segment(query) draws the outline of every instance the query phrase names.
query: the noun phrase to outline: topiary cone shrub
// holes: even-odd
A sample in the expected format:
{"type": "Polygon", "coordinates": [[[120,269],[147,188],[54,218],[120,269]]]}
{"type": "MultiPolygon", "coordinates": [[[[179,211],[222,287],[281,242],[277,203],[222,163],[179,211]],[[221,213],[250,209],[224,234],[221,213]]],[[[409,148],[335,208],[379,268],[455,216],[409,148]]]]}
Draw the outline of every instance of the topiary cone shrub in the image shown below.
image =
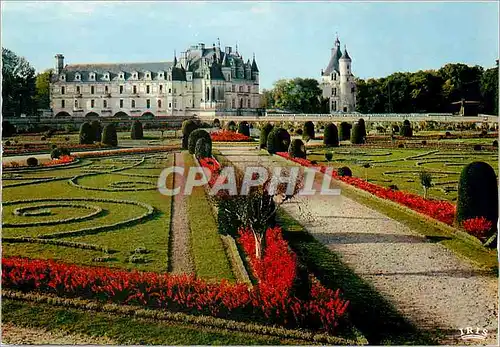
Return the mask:
{"type": "Polygon", "coordinates": [[[269,134],[267,141],[267,149],[270,154],[273,154],[279,152],[287,152],[290,144],[290,135],[285,129],[281,128],[274,128],[269,134]]]}
{"type": "Polygon", "coordinates": [[[350,140],[351,136],[351,131],[352,125],[349,123],[345,122],[341,122],[339,129],[339,137],[340,141],[343,141],[350,140]]]}
{"type": "Polygon", "coordinates": [[[288,152],[291,158],[301,158],[306,159],[306,151],[305,146],[302,140],[298,139],[294,139],[291,143],[288,152]]]}
{"type": "Polygon", "coordinates": [[[484,162],[472,162],[464,167],[459,178],[457,207],[456,212],[456,224],[461,225],[466,220],[479,217],[483,217],[492,223],[493,229],[490,233],[486,235],[488,237],[496,233],[496,227],[498,219],[498,190],[496,174],[493,168],[488,164],[484,162]]]}
{"type": "Polygon", "coordinates": [[[236,131],[237,127],[236,128],[236,123],[233,121],[229,121],[226,125],[226,130],[231,131],[236,131]]]}
{"type": "Polygon", "coordinates": [[[259,144],[261,149],[266,148],[267,148],[267,141],[269,133],[274,129],[273,125],[269,123],[266,123],[260,130],[260,135],[259,144]]]}
{"type": "Polygon", "coordinates": [[[188,144],[188,149],[190,154],[195,154],[196,144],[198,140],[198,139],[202,138],[206,140],[210,147],[210,154],[212,150],[212,143],[211,138],[209,133],[203,129],[196,129],[189,135],[188,144]]]}
{"type": "Polygon", "coordinates": [[[492,146],[498,148],[498,140],[494,140],[492,144],[492,146]]]}
{"type": "Polygon", "coordinates": [[[312,140],[310,139],[315,139],[315,133],[314,124],[312,121],[308,121],[304,123],[303,130],[303,134],[302,136],[305,141],[312,140]]]}
{"type": "Polygon", "coordinates": [[[102,143],[111,146],[116,147],[118,144],[117,134],[115,124],[111,123],[105,126],[103,130],[102,137],[102,143]]]}
{"type": "Polygon", "coordinates": [[[94,137],[90,123],[86,122],[85,122],[80,126],[79,139],[79,143],[82,144],[92,144],[94,140],[95,135],[94,137]]]}
{"type": "Polygon", "coordinates": [[[182,135],[183,133],[182,142],[182,148],[184,149],[188,149],[188,143],[189,135],[190,135],[192,131],[196,130],[199,126],[192,120],[185,120],[182,124],[182,135]]]}
{"type": "Polygon", "coordinates": [[[348,167],[342,167],[337,170],[338,175],[342,177],[345,176],[353,177],[352,176],[352,172],[350,168],[348,167]]]}
{"type": "Polygon", "coordinates": [[[212,145],[205,139],[207,138],[201,137],[203,138],[198,138],[198,139],[195,146],[195,154],[196,158],[200,159],[204,158],[208,158],[212,156],[212,145]]]}
{"type": "Polygon", "coordinates": [[[37,158],[33,157],[29,157],[26,162],[28,166],[33,167],[34,167],[38,165],[38,161],[37,158]]]}
{"type": "Polygon", "coordinates": [[[97,142],[101,142],[102,140],[102,128],[101,123],[97,120],[93,120],[91,124],[92,131],[94,139],[97,142]]]}
{"type": "Polygon", "coordinates": [[[363,130],[359,123],[356,123],[353,128],[352,130],[351,141],[352,144],[362,144],[364,143],[363,130]]]}
{"type": "Polygon", "coordinates": [[[325,128],[323,142],[325,146],[332,147],[338,147],[339,145],[339,136],[337,127],[332,123],[328,123],[325,128]]]}
{"type": "Polygon", "coordinates": [[[50,155],[51,159],[56,159],[60,158],[60,157],[62,154],[60,149],[59,148],[55,148],[51,151],[50,155]]]}
{"type": "Polygon", "coordinates": [[[219,128],[220,128],[220,120],[217,118],[216,117],[213,121],[213,126],[219,128]]]}
{"type": "Polygon", "coordinates": [[[238,124],[238,133],[242,134],[246,136],[250,137],[250,130],[248,122],[244,121],[238,124]]]}
{"type": "Polygon", "coordinates": [[[367,135],[366,131],[366,127],[365,122],[363,118],[360,118],[357,123],[359,125],[362,137],[363,138],[365,139],[367,135]]]}
{"type": "Polygon", "coordinates": [[[143,139],[143,128],[142,124],[139,120],[135,120],[132,122],[131,129],[131,139],[143,139]]]}
{"type": "Polygon", "coordinates": [[[404,123],[400,130],[400,135],[401,135],[405,137],[412,137],[413,135],[413,131],[411,127],[411,125],[405,124],[404,123]]]}

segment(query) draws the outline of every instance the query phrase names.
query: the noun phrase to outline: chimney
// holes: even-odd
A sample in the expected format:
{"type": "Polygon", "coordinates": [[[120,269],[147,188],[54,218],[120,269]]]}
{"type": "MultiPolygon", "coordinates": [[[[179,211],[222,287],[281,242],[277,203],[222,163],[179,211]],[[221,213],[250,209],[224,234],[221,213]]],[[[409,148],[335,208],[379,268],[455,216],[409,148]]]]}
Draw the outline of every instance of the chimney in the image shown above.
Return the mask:
{"type": "Polygon", "coordinates": [[[56,54],[55,57],[56,61],[55,62],[55,72],[56,74],[60,74],[62,71],[64,67],[64,56],[61,54],[56,54]]]}
{"type": "Polygon", "coordinates": [[[226,46],[225,49],[225,54],[231,54],[232,50],[233,49],[229,46],[226,46]]]}

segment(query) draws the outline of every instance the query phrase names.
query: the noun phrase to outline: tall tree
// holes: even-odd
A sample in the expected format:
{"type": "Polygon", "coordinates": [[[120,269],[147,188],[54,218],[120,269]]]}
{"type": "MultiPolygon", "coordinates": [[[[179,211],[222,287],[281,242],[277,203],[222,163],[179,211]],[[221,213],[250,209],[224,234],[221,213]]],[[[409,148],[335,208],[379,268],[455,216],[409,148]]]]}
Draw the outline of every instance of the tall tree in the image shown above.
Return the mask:
{"type": "Polygon", "coordinates": [[[23,113],[31,115],[36,111],[36,106],[34,101],[35,89],[35,70],[25,58],[17,56],[14,52],[2,47],[2,96],[3,100],[2,111],[3,115],[14,115],[18,116],[23,113]]]}
{"type": "Polygon", "coordinates": [[[321,112],[322,107],[321,98],[322,91],[317,80],[308,78],[306,79],[296,78],[292,80],[281,79],[274,83],[274,87],[271,92],[275,107],[295,112],[310,113],[316,113],[321,112]]]}
{"type": "Polygon", "coordinates": [[[483,112],[486,114],[490,114],[499,115],[498,102],[499,104],[499,90],[498,77],[499,67],[489,69],[485,70],[481,78],[481,93],[483,101],[483,112]]]}
{"type": "Polygon", "coordinates": [[[35,95],[36,107],[39,109],[46,109],[50,108],[50,78],[54,70],[50,69],[36,75],[36,80],[35,85],[36,91],[35,95]]]}

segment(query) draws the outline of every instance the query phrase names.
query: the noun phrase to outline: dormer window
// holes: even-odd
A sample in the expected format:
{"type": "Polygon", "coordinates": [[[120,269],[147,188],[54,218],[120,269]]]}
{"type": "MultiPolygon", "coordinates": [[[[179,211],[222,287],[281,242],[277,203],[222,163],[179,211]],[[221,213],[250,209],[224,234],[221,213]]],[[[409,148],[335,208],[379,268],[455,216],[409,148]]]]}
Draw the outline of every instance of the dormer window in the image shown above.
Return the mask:
{"type": "Polygon", "coordinates": [[[132,72],[132,79],[138,80],[136,79],[138,79],[138,75],[139,75],[137,71],[133,71],[135,72],[132,72]]]}
{"type": "Polygon", "coordinates": [[[81,81],[81,74],[80,73],[76,73],[75,76],[75,80],[80,81],[81,81]]]}
{"type": "Polygon", "coordinates": [[[66,75],[65,74],[61,74],[60,76],[60,80],[63,81],[67,80],[66,79],[66,75]]]}
{"type": "Polygon", "coordinates": [[[89,75],[89,80],[94,81],[95,81],[95,74],[94,72],[90,72],[89,75]]]}
{"type": "Polygon", "coordinates": [[[151,72],[147,71],[145,73],[145,79],[151,79],[151,72]]]}
{"type": "Polygon", "coordinates": [[[103,78],[105,80],[109,81],[110,80],[110,76],[109,73],[104,73],[103,78]]]}
{"type": "Polygon", "coordinates": [[[125,76],[124,72],[120,72],[119,74],[119,78],[120,80],[124,80],[125,76]]]}
{"type": "Polygon", "coordinates": [[[159,72],[158,75],[158,79],[164,79],[164,72],[159,72]]]}

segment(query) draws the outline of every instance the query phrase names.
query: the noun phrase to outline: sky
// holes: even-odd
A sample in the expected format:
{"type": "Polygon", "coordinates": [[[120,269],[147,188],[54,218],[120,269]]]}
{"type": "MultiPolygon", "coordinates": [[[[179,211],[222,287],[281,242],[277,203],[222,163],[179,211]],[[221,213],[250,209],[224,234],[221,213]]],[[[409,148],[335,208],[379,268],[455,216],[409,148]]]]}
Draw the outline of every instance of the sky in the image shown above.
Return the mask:
{"type": "Polygon", "coordinates": [[[54,67],[54,55],[61,52],[65,57],[65,64],[129,62],[171,61],[174,54],[185,50],[191,45],[203,42],[210,47],[220,39],[221,47],[238,45],[240,54],[246,59],[255,55],[260,72],[261,88],[270,88],[275,81],[284,78],[319,78],[321,70],[327,67],[337,32],[342,46],[346,45],[352,60],[352,73],[359,78],[378,78],[397,72],[435,69],[452,62],[493,67],[499,55],[499,2],[331,2],[171,2],[165,1],[155,2],[109,1],[92,2],[6,1],[2,3],[2,46],[26,58],[38,72],[54,67]]]}

